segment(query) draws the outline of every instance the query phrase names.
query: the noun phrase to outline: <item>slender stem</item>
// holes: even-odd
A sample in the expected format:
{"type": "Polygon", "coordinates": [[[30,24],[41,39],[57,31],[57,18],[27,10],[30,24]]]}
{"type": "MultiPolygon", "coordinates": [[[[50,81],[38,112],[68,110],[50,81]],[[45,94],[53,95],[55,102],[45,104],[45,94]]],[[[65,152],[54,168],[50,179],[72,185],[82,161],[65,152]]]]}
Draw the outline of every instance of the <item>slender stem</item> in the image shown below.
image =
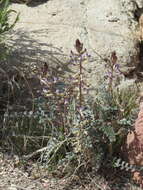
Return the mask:
{"type": "Polygon", "coordinates": [[[112,95],[113,87],[113,66],[111,66],[111,76],[109,80],[109,93],[110,91],[112,95]]]}
{"type": "MultiPolygon", "coordinates": [[[[80,105],[81,108],[82,104],[82,59],[80,59],[80,65],[79,63],[80,69],[80,73],[79,74],[80,78],[79,81],[80,79],[79,84],[79,95],[80,105]]],[[[81,55],[80,54],[80,56],[81,56],[81,55]]]]}

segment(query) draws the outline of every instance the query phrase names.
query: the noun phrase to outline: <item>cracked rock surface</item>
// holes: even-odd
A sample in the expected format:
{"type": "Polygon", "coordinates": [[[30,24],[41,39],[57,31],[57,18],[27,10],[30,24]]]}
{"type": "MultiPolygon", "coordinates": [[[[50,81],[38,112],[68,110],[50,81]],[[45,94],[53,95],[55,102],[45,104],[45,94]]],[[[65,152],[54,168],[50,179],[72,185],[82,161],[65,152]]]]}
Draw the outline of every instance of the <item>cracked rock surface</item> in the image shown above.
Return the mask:
{"type": "MultiPolygon", "coordinates": [[[[38,4],[29,4],[28,6],[24,4],[17,4],[15,3],[11,4],[11,8],[19,12],[20,12],[20,19],[14,29],[13,37],[10,43],[15,51],[15,57],[12,58],[18,62],[24,62],[28,64],[33,62],[47,62],[56,63],[59,56],[61,61],[69,58],[70,50],[75,48],[73,46],[77,38],[83,42],[89,53],[94,58],[88,67],[92,72],[90,73],[91,81],[95,81],[95,75],[103,71],[103,66],[104,62],[101,58],[104,58],[112,53],[110,52],[116,51],[119,63],[122,66],[129,65],[133,66],[135,64],[132,60],[137,53],[136,48],[136,36],[135,32],[137,23],[134,19],[133,12],[136,8],[134,2],[127,0],[77,0],[49,0],[44,3],[38,4]]],[[[136,1],[140,7],[143,2],[141,1],[136,1]]]]}

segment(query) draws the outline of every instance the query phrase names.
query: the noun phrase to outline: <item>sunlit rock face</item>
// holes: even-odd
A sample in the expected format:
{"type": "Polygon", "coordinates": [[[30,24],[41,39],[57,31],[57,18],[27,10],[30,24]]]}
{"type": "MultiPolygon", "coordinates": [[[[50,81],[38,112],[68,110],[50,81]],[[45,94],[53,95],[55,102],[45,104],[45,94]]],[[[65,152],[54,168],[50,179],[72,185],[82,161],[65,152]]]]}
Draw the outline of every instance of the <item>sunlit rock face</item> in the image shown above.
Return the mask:
{"type": "Polygon", "coordinates": [[[133,11],[136,9],[136,5],[129,0],[122,0],[118,1],[112,0],[67,0],[49,0],[43,3],[31,1],[29,5],[23,4],[12,3],[11,8],[19,12],[20,12],[20,18],[14,29],[14,33],[12,38],[9,41],[15,54],[13,63],[14,62],[29,64],[35,63],[40,64],[46,61],[50,64],[61,64],[69,59],[70,51],[74,49],[75,40],[78,39],[83,43],[88,52],[91,56],[88,62],[85,66],[90,72],[88,76],[90,80],[91,86],[95,87],[99,76],[103,76],[105,71],[104,66],[105,62],[103,61],[115,50],[121,67],[132,66],[136,65],[136,56],[137,52],[136,47],[136,36],[135,32],[137,23],[134,19],[133,11]]]}

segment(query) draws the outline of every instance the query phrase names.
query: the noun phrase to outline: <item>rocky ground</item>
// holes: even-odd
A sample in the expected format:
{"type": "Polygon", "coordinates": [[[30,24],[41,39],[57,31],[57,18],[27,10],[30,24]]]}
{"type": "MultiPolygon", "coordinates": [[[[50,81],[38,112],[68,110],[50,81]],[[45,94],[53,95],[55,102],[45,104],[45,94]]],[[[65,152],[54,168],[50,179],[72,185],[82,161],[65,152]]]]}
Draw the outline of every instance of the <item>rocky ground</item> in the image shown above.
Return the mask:
{"type": "MultiPolygon", "coordinates": [[[[83,43],[91,57],[90,61],[86,66],[89,71],[88,77],[91,85],[94,86],[98,83],[98,76],[102,77],[105,63],[104,60],[114,51],[116,51],[118,57],[118,61],[122,68],[128,69],[129,66],[136,66],[139,62],[137,44],[139,40],[137,34],[138,26],[138,22],[135,20],[134,13],[136,9],[136,4],[129,0],[121,0],[117,1],[113,0],[67,0],[51,0],[41,3],[31,1],[29,5],[13,3],[10,7],[20,13],[20,18],[13,31],[9,40],[9,44],[12,48],[12,54],[9,61],[12,65],[17,64],[20,68],[22,64],[26,65],[30,67],[34,64],[42,65],[45,62],[51,65],[59,65],[66,64],[69,58],[71,50],[74,50],[74,44],[76,39],[80,39],[83,43]]],[[[50,176],[47,172],[43,172],[37,170],[37,166],[32,162],[26,167],[20,164],[16,157],[15,158],[2,154],[0,160],[0,189],[3,190],[52,190],[67,190],[76,189],[80,190],[87,189],[91,190],[102,189],[108,190],[125,189],[133,189],[131,190],[140,189],[128,183],[126,187],[117,187],[115,182],[111,180],[115,187],[110,189],[107,181],[102,179],[100,180],[95,177],[84,180],[74,176],[73,178],[63,178],[50,176]]],[[[143,4],[141,0],[134,0],[141,8],[143,4]]]]}
{"type": "Polygon", "coordinates": [[[50,175],[47,171],[42,169],[40,166],[38,169],[37,164],[34,164],[34,162],[27,162],[29,163],[22,165],[17,156],[12,157],[6,154],[1,154],[0,161],[0,190],[51,190],[72,190],[76,189],[80,190],[87,189],[92,189],[93,185],[95,190],[99,187],[103,187],[105,186],[104,182],[101,186],[95,182],[91,184],[87,185],[87,180],[83,182],[82,181],[78,176],[74,176],[66,178],[58,176],[58,172],[57,174],[50,175]]]}
{"type": "Polygon", "coordinates": [[[89,174],[83,177],[83,176],[72,175],[71,177],[63,177],[59,176],[62,174],[58,173],[49,173],[47,170],[43,169],[33,162],[28,162],[24,164],[23,165],[17,156],[11,157],[10,155],[6,154],[1,154],[0,157],[0,190],[116,190],[120,189],[125,190],[139,190],[143,189],[134,185],[127,179],[126,174],[121,173],[117,174],[113,172],[110,176],[110,178],[108,174],[108,180],[107,180],[102,177],[98,175],[89,174]]]}

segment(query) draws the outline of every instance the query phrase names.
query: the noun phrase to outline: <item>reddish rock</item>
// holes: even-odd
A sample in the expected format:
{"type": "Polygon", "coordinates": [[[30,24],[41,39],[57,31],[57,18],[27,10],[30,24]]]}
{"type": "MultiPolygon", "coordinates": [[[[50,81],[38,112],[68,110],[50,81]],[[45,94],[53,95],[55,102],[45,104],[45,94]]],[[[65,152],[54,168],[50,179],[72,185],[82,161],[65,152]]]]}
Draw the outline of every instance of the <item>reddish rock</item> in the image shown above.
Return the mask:
{"type": "MultiPolygon", "coordinates": [[[[143,95],[142,93],[140,100],[139,111],[138,116],[135,123],[134,127],[134,131],[133,131],[127,135],[127,139],[126,141],[124,155],[126,159],[128,159],[129,164],[137,166],[143,166],[143,95]]],[[[143,185],[143,177],[139,171],[135,171],[133,174],[133,180],[137,182],[138,183],[143,185]]]]}

